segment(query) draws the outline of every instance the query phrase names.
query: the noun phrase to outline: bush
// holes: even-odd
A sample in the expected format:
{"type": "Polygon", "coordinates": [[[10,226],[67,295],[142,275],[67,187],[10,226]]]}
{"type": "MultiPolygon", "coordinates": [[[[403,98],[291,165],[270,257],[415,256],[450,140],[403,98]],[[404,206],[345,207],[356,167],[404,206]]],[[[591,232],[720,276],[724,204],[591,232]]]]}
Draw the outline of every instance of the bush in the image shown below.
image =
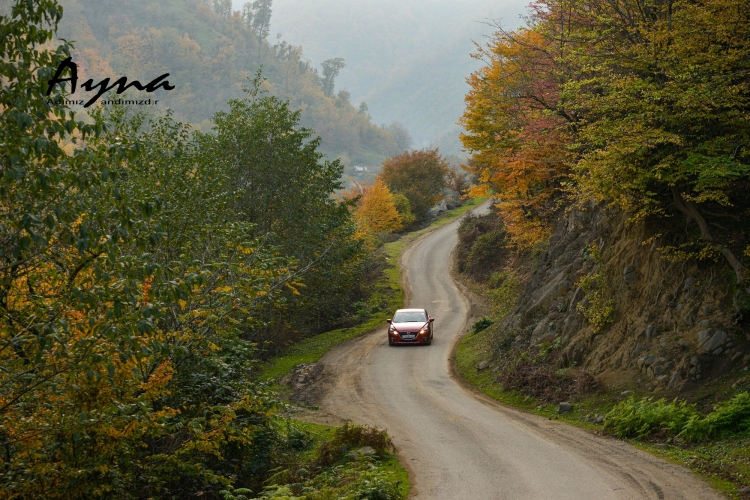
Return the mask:
{"type": "Polygon", "coordinates": [[[599,381],[590,373],[581,369],[569,369],[563,372],[557,371],[549,363],[536,363],[528,359],[521,358],[515,363],[508,367],[500,376],[500,380],[506,390],[518,390],[548,402],[557,402],[569,400],[574,396],[578,396],[595,391],[600,387],[599,381]]]}
{"type": "Polygon", "coordinates": [[[381,429],[364,426],[349,422],[347,422],[336,430],[333,439],[323,444],[319,450],[317,460],[317,464],[323,466],[332,464],[348,451],[354,448],[358,448],[368,446],[372,447],[381,457],[385,456],[387,452],[396,450],[395,449],[386,431],[381,429]]]}
{"type": "Polygon", "coordinates": [[[642,439],[659,432],[666,432],[671,435],[678,435],[690,420],[698,417],[694,405],[690,405],[686,402],[675,400],[669,403],[664,398],[656,401],[651,398],[638,399],[631,397],[615,406],[605,417],[604,430],[622,438],[636,437],[642,439]]]}
{"type": "Polygon", "coordinates": [[[472,333],[476,334],[486,329],[494,323],[490,317],[483,317],[472,325],[472,333]]]}
{"type": "Polygon", "coordinates": [[[689,441],[697,441],[708,438],[720,438],[738,434],[747,434],[750,429],[750,394],[745,392],[737,395],[731,399],[716,405],[711,413],[704,418],[696,415],[689,419],[680,435],[689,441]]]}

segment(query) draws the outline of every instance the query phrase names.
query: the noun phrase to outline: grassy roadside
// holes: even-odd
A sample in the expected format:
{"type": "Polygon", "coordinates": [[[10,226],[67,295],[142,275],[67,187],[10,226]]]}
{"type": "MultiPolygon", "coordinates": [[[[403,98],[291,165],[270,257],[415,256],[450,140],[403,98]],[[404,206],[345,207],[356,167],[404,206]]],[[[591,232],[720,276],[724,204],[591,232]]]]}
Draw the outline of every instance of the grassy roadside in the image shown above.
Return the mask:
{"type": "Polygon", "coordinates": [[[316,361],[332,348],[351,339],[374,330],[384,325],[385,314],[403,306],[404,294],[400,281],[401,272],[400,263],[401,254],[415,239],[446,225],[483,202],[484,198],[470,199],[466,204],[442,214],[429,226],[418,231],[408,233],[397,240],[384,245],[384,252],[391,265],[385,271],[384,278],[375,284],[376,289],[370,300],[374,307],[385,300],[387,304],[386,310],[378,312],[357,326],[330,331],[304,340],[292,346],[283,354],[273,358],[259,367],[261,379],[276,379],[292,371],[294,367],[302,363],[311,363],[316,361]]]}
{"type": "MultiPolygon", "coordinates": [[[[556,413],[557,405],[545,403],[536,398],[517,391],[506,391],[490,367],[479,371],[478,366],[482,361],[487,361],[494,350],[491,328],[478,333],[468,334],[460,341],[455,354],[457,371],[464,381],[477,390],[498,401],[543,417],[562,421],[603,434],[603,424],[589,421],[600,415],[608,416],[615,406],[631,397],[638,402],[651,394],[625,394],[607,389],[573,402],[573,410],[565,415],[556,413]]],[[[634,438],[622,440],[673,463],[685,466],[730,498],[750,498],[750,438],[732,436],[692,443],[657,432],[644,439],[634,438]]],[[[744,384],[733,387],[730,380],[723,382],[722,398],[728,399],[748,389],[744,384]]]]}

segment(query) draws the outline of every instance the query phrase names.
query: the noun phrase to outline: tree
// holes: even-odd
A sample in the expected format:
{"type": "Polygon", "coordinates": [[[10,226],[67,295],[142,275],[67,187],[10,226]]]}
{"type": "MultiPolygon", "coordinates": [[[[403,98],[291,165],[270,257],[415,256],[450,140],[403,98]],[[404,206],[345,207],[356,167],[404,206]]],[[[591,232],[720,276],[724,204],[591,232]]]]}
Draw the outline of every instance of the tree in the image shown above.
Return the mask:
{"type": "Polygon", "coordinates": [[[498,207],[510,240],[517,245],[527,248],[545,240],[551,233],[556,198],[560,195],[561,182],[569,173],[570,164],[567,157],[568,125],[571,120],[560,99],[559,68],[554,52],[561,47],[532,28],[509,33],[499,28],[486,48],[478,47],[477,58],[482,58],[488,63],[468,79],[471,89],[466,97],[466,109],[460,121],[468,132],[460,136],[464,145],[474,156],[465,168],[479,180],[472,192],[476,195],[493,194],[498,200],[498,207]]]}
{"type": "MultiPolygon", "coordinates": [[[[257,450],[254,436],[272,432],[273,400],[242,376],[255,351],[251,343],[239,339],[240,325],[253,324],[257,304],[277,303],[281,287],[295,285],[293,265],[253,233],[253,226],[238,219],[232,202],[238,197],[225,172],[197,151],[200,144],[189,139],[188,127],[167,117],[151,122],[146,133],[142,118],[126,119],[122,108],[92,108],[88,126],[60,102],[71,97],[57,87],[45,95],[55,67],[70,53],[70,45],[48,46],[63,10],[52,0],[15,3],[10,18],[0,17],[0,67],[6,79],[0,91],[0,360],[0,442],[3,452],[0,489],[13,498],[159,497],[205,491],[216,497],[222,484],[230,484],[239,475],[233,464],[253,462],[257,450]]],[[[242,481],[260,483],[262,479],[244,471],[242,481]]]]}
{"type": "MultiPolygon", "coordinates": [[[[626,0],[615,5],[607,2],[588,2],[569,20],[565,35],[578,43],[562,57],[565,65],[585,72],[585,80],[567,79],[562,90],[578,120],[576,131],[576,152],[580,158],[574,171],[583,196],[611,202],[639,217],[664,214],[670,205],[698,227],[698,235],[677,252],[699,258],[723,256],[735,271],[737,283],[742,283],[745,266],[738,257],[744,248],[737,234],[712,224],[707,212],[720,213],[727,207],[743,208],[750,170],[750,81],[745,76],[750,68],[750,3],[722,0],[657,2],[645,9],[635,0],[626,0]]],[[[552,20],[545,29],[559,40],[563,35],[552,20]]]]}
{"type": "Polygon", "coordinates": [[[343,58],[338,57],[336,58],[324,60],[321,65],[323,75],[322,82],[324,95],[328,97],[332,97],[334,91],[335,79],[338,75],[341,69],[343,69],[346,65],[343,58]]]}
{"type": "Polygon", "coordinates": [[[407,227],[414,222],[416,218],[412,212],[410,204],[408,199],[404,195],[399,193],[393,194],[394,200],[394,204],[401,218],[404,227],[407,227]]]}
{"type": "MultiPolygon", "coordinates": [[[[270,22],[272,14],[272,0],[257,0],[252,3],[245,3],[241,14],[244,24],[255,32],[256,36],[261,40],[267,40],[270,30],[270,22]]],[[[228,2],[230,11],[231,13],[231,2],[228,2]]],[[[214,0],[221,2],[222,0],[214,0]]]]}
{"type": "Polygon", "coordinates": [[[424,220],[428,217],[430,209],[443,198],[443,191],[446,186],[446,176],[450,167],[440,155],[437,149],[411,150],[397,156],[389,158],[383,163],[383,167],[379,176],[392,192],[402,194],[408,199],[412,212],[418,221],[424,220]]]}
{"type": "Polygon", "coordinates": [[[391,133],[395,140],[398,148],[397,154],[401,153],[409,149],[413,142],[412,138],[408,130],[399,122],[395,121],[386,127],[386,130],[391,133]]]}
{"type": "Polygon", "coordinates": [[[365,187],[357,206],[356,217],[369,233],[375,234],[380,233],[388,233],[400,230],[403,226],[402,218],[395,203],[394,196],[382,180],[378,178],[373,185],[365,187]]]}
{"type": "MultiPolygon", "coordinates": [[[[296,294],[290,290],[286,299],[309,324],[296,320],[292,326],[298,334],[317,330],[344,313],[362,255],[360,245],[353,237],[356,230],[348,205],[334,200],[333,193],[340,190],[343,167],[339,160],[327,161],[319,150],[320,137],[312,138],[312,130],[299,126],[300,111],[292,111],[288,102],[263,94],[259,74],[247,91],[248,99],[229,100],[229,111],[215,114],[215,136],[203,136],[212,159],[230,174],[232,183],[239,195],[235,207],[242,219],[255,225],[257,234],[276,246],[282,254],[295,260],[300,268],[307,269],[306,285],[310,293],[296,294]]],[[[284,311],[270,309],[264,316],[266,324],[261,330],[247,331],[257,341],[272,340],[273,335],[285,332],[284,311]]]]}

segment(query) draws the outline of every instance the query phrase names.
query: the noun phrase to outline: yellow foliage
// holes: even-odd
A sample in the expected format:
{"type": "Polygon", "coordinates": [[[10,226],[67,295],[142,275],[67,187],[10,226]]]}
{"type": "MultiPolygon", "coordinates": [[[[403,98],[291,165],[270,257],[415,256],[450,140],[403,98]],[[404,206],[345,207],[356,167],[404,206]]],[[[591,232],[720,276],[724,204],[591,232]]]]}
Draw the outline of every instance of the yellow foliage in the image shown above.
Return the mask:
{"type": "Polygon", "coordinates": [[[366,187],[360,200],[356,214],[357,219],[361,221],[369,231],[374,233],[383,232],[390,232],[400,230],[403,226],[402,219],[396,208],[393,194],[382,180],[379,177],[374,184],[366,187]]]}

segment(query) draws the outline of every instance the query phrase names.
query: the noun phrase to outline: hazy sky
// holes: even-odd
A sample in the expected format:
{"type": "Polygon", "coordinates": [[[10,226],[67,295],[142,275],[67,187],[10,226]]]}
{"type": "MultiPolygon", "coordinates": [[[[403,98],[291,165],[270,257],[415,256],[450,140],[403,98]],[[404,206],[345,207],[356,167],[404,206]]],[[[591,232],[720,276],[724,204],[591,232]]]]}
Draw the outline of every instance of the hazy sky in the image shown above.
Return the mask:
{"type": "MultiPolygon", "coordinates": [[[[529,0],[511,0],[504,2],[493,0],[330,0],[274,0],[271,28],[271,38],[281,33],[282,39],[294,45],[302,45],[305,57],[318,67],[324,59],[343,56],[347,65],[336,81],[336,90],[345,89],[352,94],[352,104],[367,102],[370,113],[377,124],[399,121],[406,125],[420,146],[438,143],[445,149],[460,149],[456,136],[460,129],[455,125],[463,109],[463,98],[467,89],[465,78],[480,66],[480,62],[471,58],[473,40],[483,44],[494,30],[486,23],[501,19],[503,27],[514,28],[523,24],[520,18],[529,0]]],[[[244,0],[234,0],[234,9],[240,9],[244,0]]]]}

